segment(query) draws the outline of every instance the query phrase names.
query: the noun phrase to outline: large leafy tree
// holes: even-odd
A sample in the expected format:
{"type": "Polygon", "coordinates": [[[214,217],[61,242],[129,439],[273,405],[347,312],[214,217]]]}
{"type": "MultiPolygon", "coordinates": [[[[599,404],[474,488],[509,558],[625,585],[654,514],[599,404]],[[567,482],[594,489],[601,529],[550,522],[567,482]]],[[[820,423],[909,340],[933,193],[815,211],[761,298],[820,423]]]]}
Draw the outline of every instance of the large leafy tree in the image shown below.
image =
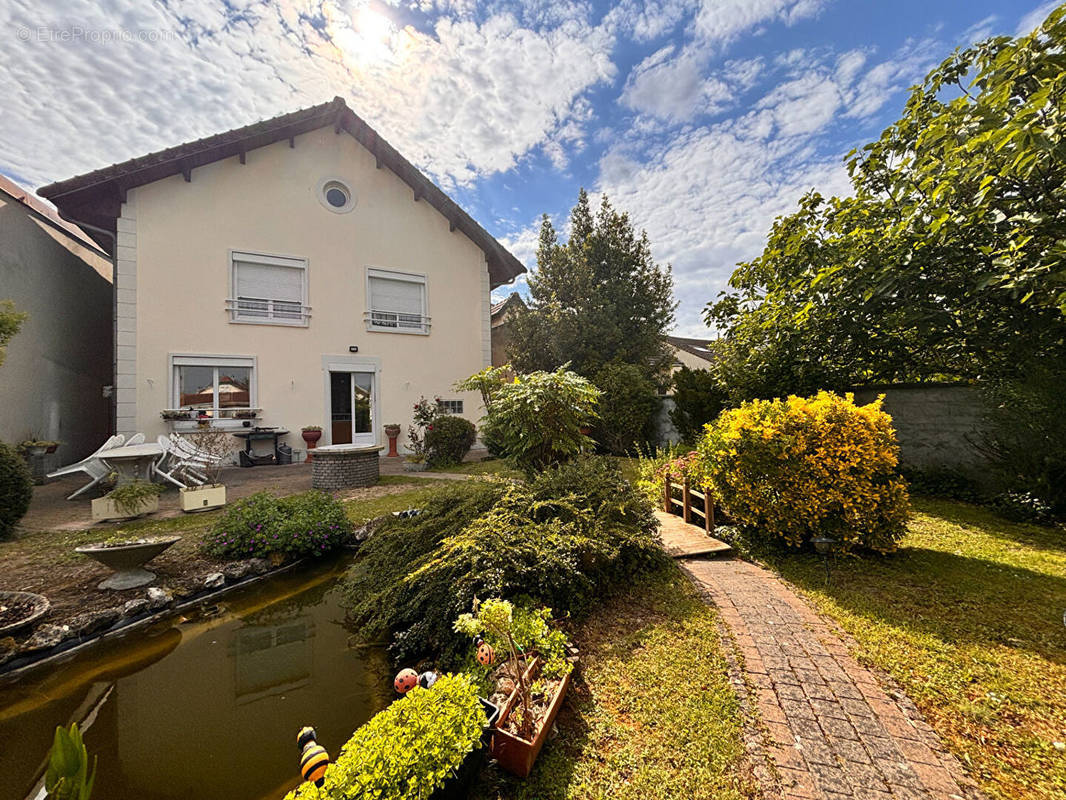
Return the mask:
{"type": "Polygon", "coordinates": [[[604,196],[598,211],[594,215],[586,192],[581,189],[577,204],[571,212],[569,240],[561,242],[547,215],[543,218],[537,255],[538,268],[529,278],[531,300],[529,309],[516,315],[511,348],[512,363],[519,371],[552,370],[569,362],[577,373],[591,377],[609,362],[632,364],[656,371],[667,357],[662,338],[674,318],[673,282],[670,266],[660,266],[653,260],[647,235],[636,232],[627,214],[616,211],[604,196]]]}
{"type": "Polygon", "coordinates": [[[867,380],[920,380],[944,377],[972,378],[1009,374],[1033,359],[1062,360],[1066,354],[1066,143],[1062,137],[1066,114],[1066,11],[1060,7],[1030,36],[994,38],[951,55],[911,92],[903,116],[872,143],[847,157],[855,195],[827,200],[814,192],[803,198],[796,213],[776,221],[763,254],[733,272],[730,292],[706,308],[706,319],[728,333],[720,349],[719,376],[740,398],[835,388],[867,380]]]}

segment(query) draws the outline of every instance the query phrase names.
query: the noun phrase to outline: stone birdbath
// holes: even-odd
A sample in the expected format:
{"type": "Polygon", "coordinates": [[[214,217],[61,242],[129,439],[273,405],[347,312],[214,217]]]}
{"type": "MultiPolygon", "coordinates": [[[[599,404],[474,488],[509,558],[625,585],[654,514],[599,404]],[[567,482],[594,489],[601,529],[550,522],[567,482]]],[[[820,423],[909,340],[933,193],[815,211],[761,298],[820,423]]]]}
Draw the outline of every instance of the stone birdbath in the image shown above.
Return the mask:
{"type": "Polygon", "coordinates": [[[50,608],[50,601],[45,597],[36,593],[16,591],[0,591],[0,638],[8,636],[32,624],[46,614],[50,608]]]}
{"type": "Polygon", "coordinates": [[[181,539],[181,535],[180,536],[154,537],[137,540],[86,545],[75,548],[76,552],[86,555],[115,571],[115,574],[98,584],[99,589],[125,590],[147,585],[155,579],[155,574],[142,568],[142,565],[154,558],[181,539]]]}

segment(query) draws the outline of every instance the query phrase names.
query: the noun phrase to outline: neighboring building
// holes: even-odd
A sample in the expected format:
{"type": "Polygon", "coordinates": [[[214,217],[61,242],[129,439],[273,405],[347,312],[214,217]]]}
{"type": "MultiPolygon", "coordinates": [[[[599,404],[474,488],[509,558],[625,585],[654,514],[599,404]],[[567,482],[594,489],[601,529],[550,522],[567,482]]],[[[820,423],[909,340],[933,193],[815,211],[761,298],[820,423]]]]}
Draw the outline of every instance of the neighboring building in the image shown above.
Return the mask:
{"type": "Polygon", "coordinates": [[[6,361],[0,368],[0,439],[13,445],[28,438],[61,441],[59,449],[36,467],[47,468],[77,460],[99,447],[109,434],[111,411],[105,388],[112,383],[113,367],[112,325],[113,315],[112,267],[108,256],[79,228],[59,218],[55,211],[8,179],[0,175],[0,300],[9,299],[28,317],[7,347],[6,361]]]}
{"type": "Polygon", "coordinates": [[[192,408],[210,415],[218,428],[239,429],[247,424],[288,428],[290,445],[301,446],[299,427],[314,424],[324,428],[322,443],[381,444],[385,423],[409,424],[418,397],[441,397],[449,410],[476,421],[480,415],[477,395],[455,393],[452,384],[491,363],[490,292],[525,271],[521,263],[336,97],[330,102],[122,163],[42,188],[39,193],[54,202],[66,217],[114,233],[117,241],[93,234],[117,255],[116,415],[118,433],[145,432],[150,438],[168,430],[160,412],[192,408]]]}
{"type": "Polygon", "coordinates": [[[664,340],[669,348],[673,357],[673,362],[670,369],[671,376],[683,366],[694,370],[706,369],[709,363],[713,362],[714,357],[709,347],[710,340],[702,338],[691,338],[672,336],[664,336],[664,340]]]}
{"type": "Polygon", "coordinates": [[[502,301],[491,306],[491,366],[502,366],[509,363],[510,359],[508,351],[512,336],[512,323],[515,311],[519,308],[526,308],[526,304],[517,292],[513,292],[502,301]]]}

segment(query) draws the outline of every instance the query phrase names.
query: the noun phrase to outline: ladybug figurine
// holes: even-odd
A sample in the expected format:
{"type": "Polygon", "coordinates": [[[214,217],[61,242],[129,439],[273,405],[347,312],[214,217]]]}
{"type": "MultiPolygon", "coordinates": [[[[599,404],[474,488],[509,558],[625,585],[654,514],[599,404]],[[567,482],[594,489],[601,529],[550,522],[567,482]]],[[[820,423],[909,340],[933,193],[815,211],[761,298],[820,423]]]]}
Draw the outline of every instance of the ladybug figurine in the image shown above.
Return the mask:
{"type": "Polygon", "coordinates": [[[494,650],[490,644],[482,640],[477,645],[476,658],[477,662],[483,666],[490,666],[495,663],[496,656],[494,650]]]}
{"type": "Polygon", "coordinates": [[[316,742],[317,735],[313,727],[308,726],[301,729],[298,734],[297,745],[301,752],[300,767],[302,778],[306,781],[311,781],[319,788],[323,787],[325,773],[330,761],[327,751],[316,742]]]}
{"type": "Polygon", "coordinates": [[[394,680],[394,688],[400,694],[405,694],[415,687],[419,682],[419,675],[413,669],[405,668],[398,673],[394,680]]]}

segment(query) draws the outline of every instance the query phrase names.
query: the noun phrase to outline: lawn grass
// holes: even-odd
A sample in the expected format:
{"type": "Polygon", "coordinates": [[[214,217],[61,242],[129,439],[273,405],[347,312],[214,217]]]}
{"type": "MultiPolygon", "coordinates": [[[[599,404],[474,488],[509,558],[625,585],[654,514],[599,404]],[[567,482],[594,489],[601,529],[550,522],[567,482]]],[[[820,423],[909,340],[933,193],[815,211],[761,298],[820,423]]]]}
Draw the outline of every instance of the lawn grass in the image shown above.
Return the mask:
{"type": "Polygon", "coordinates": [[[715,612],[702,601],[675,564],[669,563],[619,596],[605,601],[573,634],[581,653],[581,663],[558,723],[559,735],[545,746],[530,777],[524,782],[501,776],[496,770],[486,770],[473,796],[479,800],[576,800],[735,799],[754,796],[742,765],[741,723],[737,701],[727,678],[725,663],[720,651],[715,612]]]}
{"type": "Polygon", "coordinates": [[[966,504],[922,499],[914,501],[915,513],[898,555],[838,561],[826,588],[821,562],[814,556],[768,552],[757,553],[858,640],[858,660],[885,670],[903,686],[928,720],[991,798],[1060,798],[1066,795],[1066,753],[1054,745],[1066,741],[1066,632],[1062,626],[1066,600],[1066,531],[1009,522],[986,510],[966,504]]]}
{"type": "Polygon", "coordinates": [[[494,459],[466,462],[456,465],[444,467],[433,467],[426,471],[435,472],[454,473],[478,476],[487,476],[492,475],[510,478],[521,478],[523,473],[508,466],[504,459],[494,459]]]}

